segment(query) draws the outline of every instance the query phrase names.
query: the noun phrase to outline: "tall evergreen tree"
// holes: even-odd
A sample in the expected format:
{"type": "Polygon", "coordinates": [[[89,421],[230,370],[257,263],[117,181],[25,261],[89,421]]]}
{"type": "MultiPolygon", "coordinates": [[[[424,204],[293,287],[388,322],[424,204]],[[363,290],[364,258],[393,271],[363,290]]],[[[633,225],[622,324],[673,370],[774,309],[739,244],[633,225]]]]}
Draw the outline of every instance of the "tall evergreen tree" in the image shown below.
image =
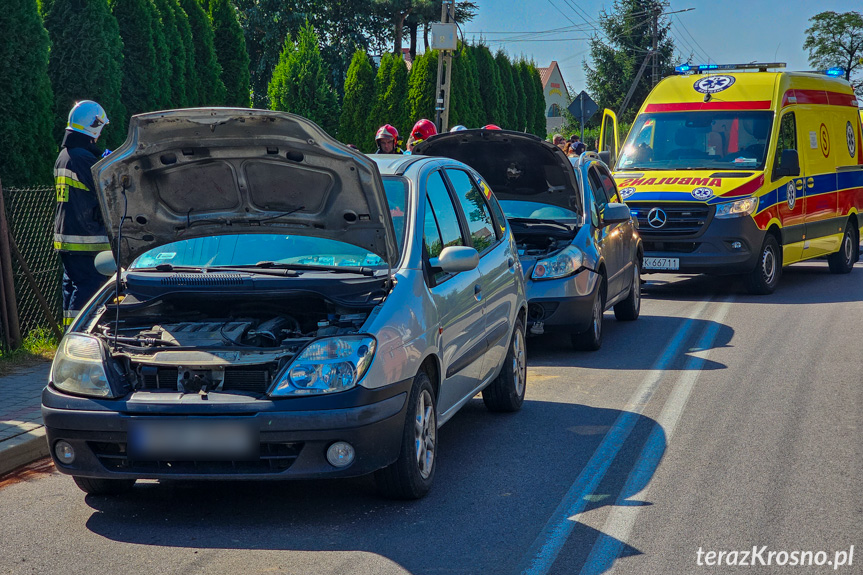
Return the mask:
{"type": "MultiPolygon", "coordinates": [[[[669,3],[664,0],[613,0],[611,11],[601,10],[597,20],[602,30],[602,36],[597,33],[590,39],[590,55],[591,65],[584,64],[588,91],[601,109],[608,108],[618,111],[647,53],[652,47],[654,39],[649,21],[654,11],[662,13],[669,3]]],[[[673,61],[674,45],[671,35],[671,24],[668,15],[659,15],[656,39],[658,48],[659,78],[673,73],[673,61]]],[[[652,87],[649,67],[637,85],[627,109],[618,119],[622,122],[631,122],[652,87]]]]}
{"type": "Polygon", "coordinates": [[[116,147],[125,140],[127,129],[127,113],[121,97],[121,89],[123,74],[123,48],[117,21],[111,13],[106,0],[53,0],[43,22],[51,40],[49,62],[49,74],[55,97],[55,125],[54,136],[59,144],[70,111],[76,101],[87,99],[96,101],[105,109],[111,124],[104,130],[105,138],[101,143],[109,147],[116,147]]]}
{"type": "Polygon", "coordinates": [[[454,125],[461,124],[471,128],[479,127],[485,124],[485,114],[479,90],[477,79],[477,69],[470,50],[462,43],[454,55],[451,85],[451,90],[449,124],[446,128],[450,128],[454,125]]]}
{"type": "Polygon", "coordinates": [[[408,105],[411,117],[408,123],[411,124],[422,118],[434,119],[436,114],[436,92],[438,53],[434,51],[427,51],[417,57],[413,62],[409,78],[408,105]]]}
{"type": "Polygon", "coordinates": [[[408,125],[410,120],[410,112],[407,105],[408,93],[408,71],[406,63],[402,55],[394,56],[390,74],[390,80],[384,95],[384,100],[389,123],[397,127],[400,134],[407,134],[413,124],[408,125]]]}
{"type": "Polygon", "coordinates": [[[156,50],[157,72],[156,74],[159,98],[157,100],[156,109],[169,109],[173,107],[172,88],[173,77],[170,75],[173,70],[171,59],[171,50],[167,43],[167,39],[165,27],[161,17],[161,12],[158,7],[156,0],[149,0],[151,10],[153,17],[153,34],[154,46],[156,50]]]}
{"type": "Polygon", "coordinates": [[[229,0],[210,0],[209,13],[213,28],[214,36],[214,45],[218,61],[222,69],[221,77],[226,89],[225,104],[229,106],[242,107],[250,107],[250,78],[249,69],[250,61],[246,48],[244,36],[238,20],[236,10],[229,0]]]}
{"type": "Polygon", "coordinates": [[[500,72],[488,47],[481,43],[471,48],[476,62],[479,92],[483,103],[484,115],[484,124],[492,123],[497,124],[505,123],[505,116],[503,109],[505,105],[503,84],[501,80],[500,72]]]}
{"type": "Polygon", "coordinates": [[[529,68],[535,94],[535,105],[533,113],[534,122],[532,132],[536,135],[543,138],[547,137],[546,105],[545,107],[545,92],[543,88],[541,76],[535,65],[531,64],[529,68]]]}
{"type": "Polygon", "coordinates": [[[522,60],[517,65],[518,71],[525,97],[525,119],[521,130],[530,133],[534,133],[535,121],[535,112],[537,96],[530,71],[530,65],[526,60],[522,60]]]}
{"type": "Polygon", "coordinates": [[[309,23],[300,29],[295,43],[288,37],[270,83],[268,93],[271,109],[285,111],[305,117],[315,122],[330,134],[334,134],[338,126],[338,103],[337,96],[330,82],[330,74],[321,56],[315,31],[309,23]]]}
{"type": "Polygon", "coordinates": [[[344,96],[338,133],[341,141],[354,144],[363,151],[370,152],[374,150],[374,127],[370,125],[370,115],[375,96],[374,87],[375,75],[368,57],[364,51],[358,49],[353,56],[351,64],[348,70],[344,88],[344,96]]]}
{"type": "MultiPolygon", "coordinates": [[[[383,124],[394,124],[389,117],[389,110],[385,99],[385,95],[391,80],[391,73],[394,62],[394,58],[392,54],[384,53],[381,58],[376,74],[374,83],[375,91],[374,100],[370,117],[372,129],[376,129],[383,124]]],[[[399,132],[400,140],[404,143],[407,139],[406,135],[399,132]]]]}
{"type": "Polygon", "coordinates": [[[182,49],[184,53],[184,68],[185,98],[184,107],[191,107],[200,105],[199,90],[199,80],[197,69],[195,42],[193,36],[192,30],[187,13],[180,4],[180,0],[169,0],[172,4],[178,31],[182,42],[182,49]]]}
{"type": "Polygon", "coordinates": [[[123,79],[121,92],[124,104],[129,116],[158,109],[166,100],[163,77],[166,76],[164,68],[165,63],[158,60],[159,50],[156,45],[155,28],[161,24],[154,20],[156,9],[151,0],[110,0],[112,12],[117,21],[123,45],[123,79]]]}
{"type": "Polygon", "coordinates": [[[208,15],[199,3],[199,0],[180,0],[181,6],[186,13],[188,17],[195,49],[195,70],[197,77],[196,89],[197,93],[197,105],[206,106],[218,106],[224,104],[226,92],[224,84],[221,79],[221,67],[217,60],[215,51],[213,30],[208,15]]]}
{"type": "Polygon", "coordinates": [[[175,0],[153,0],[159,13],[165,38],[165,43],[168,50],[168,56],[169,68],[164,71],[170,78],[170,104],[166,107],[175,108],[182,108],[188,105],[186,93],[186,69],[187,61],[185,45],[178,27],[177,16],[175,12],[179,8],[175,0]]]}
{"type": "Polygon", "coordinates": [[[497,64],[503,88],[504,100],[504,108],[505,116],[500,119],[497,124],[508,129],[515,129],[518,124],[517,117],[517,92],[513,76],[513,70],[509,59],[505,52],[499,50],[495,56],[495,63],[497,64]]]}
{"type": "Polygon", "coordinates": [[[0,93],[0,134],[0,179],[5,186],[29,185],[51,182],[51,171],[57,147],[52,137],[54,99],[48,74],[49,40],[36,4],[30,0],[12,0],[0,12],[0,34],[8,40],[0,44],[0,78],[7,79],[0,93]]]}
{"type": "Polygon", "coordinates": [[[516,95],[515,106],[515,125],[514,129],[518,131],[525,131],[527,119],[527,103],[520,63],[515,61],[512,65],[512,70],[513,82],[515,86],[516,95]]]}

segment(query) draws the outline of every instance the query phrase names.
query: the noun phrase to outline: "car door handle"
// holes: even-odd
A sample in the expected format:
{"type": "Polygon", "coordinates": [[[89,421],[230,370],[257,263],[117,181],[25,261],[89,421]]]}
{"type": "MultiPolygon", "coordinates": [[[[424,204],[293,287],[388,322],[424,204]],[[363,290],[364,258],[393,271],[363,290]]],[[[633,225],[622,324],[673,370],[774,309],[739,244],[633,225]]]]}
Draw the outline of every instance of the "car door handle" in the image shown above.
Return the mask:
{"type": "Polygon", "coordinates": [[[474,290],[476,296],[482,292],[482,287],[478,284],[476,284],[474,290]]]}
{"type": "Polygon", "coordinates": [[[515,261],[514,258],[510,257],[508,259],[508,267],[511,268],[515,265],[515,261]]]}
{"type": "Polygon", "coordinates": [[[808,188],[810,188],[814,187],[814,178],[810,177],[806,180],[806,184],[808,188]]]}

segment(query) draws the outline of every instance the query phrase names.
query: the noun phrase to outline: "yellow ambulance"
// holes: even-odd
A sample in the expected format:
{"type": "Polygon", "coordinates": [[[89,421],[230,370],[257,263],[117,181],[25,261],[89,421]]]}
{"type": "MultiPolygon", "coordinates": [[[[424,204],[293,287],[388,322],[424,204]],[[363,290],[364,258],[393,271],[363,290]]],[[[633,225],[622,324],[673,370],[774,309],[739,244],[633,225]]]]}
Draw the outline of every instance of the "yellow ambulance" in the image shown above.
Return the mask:
{"type": "Polygon", "coordinates": [[[848,273],[858,258],[860,233],[863,222],[863,150],[861,139],[861,117],[853,90],[845,80],[821,74],[766,71],[770,65],[753,64],[759,71],[740,71],[741,66],[710,65],[662,80],[646,98],[622,147],[618,147],[616,117],[606,110],[600,138],[600,150],[606,150],[620,194],[637,218],[645,246],[643,270],[689,273],[744,274],[750,292],[764,294],[775,290],[784,265],[826,255],[832,273],[848,273]]]}

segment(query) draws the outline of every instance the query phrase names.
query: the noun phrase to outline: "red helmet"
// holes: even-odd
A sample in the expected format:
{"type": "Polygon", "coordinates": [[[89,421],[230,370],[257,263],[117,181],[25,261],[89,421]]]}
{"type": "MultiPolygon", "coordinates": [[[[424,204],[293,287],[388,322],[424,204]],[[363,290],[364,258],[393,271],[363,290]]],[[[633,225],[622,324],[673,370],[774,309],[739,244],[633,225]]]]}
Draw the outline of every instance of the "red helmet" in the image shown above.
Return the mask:
{"type": "Polygon", "coordinates": [[[500,130],[502,129],[498,126],[494,124],[488,124],[484,126],[483,125],[482,129],[491,130],[500,130]]]}
{"type": "Polygon", "coordinates": [[[397,129],[393,126],[389,124],[385,124],[379,128],[377,132],[375,137],[375,141],[385,137],[388,135],[392,137],[397,143],[398,139],[398,133],[397,129]]]}
{"type": "Polygon", "coordinates": [[[416,142],[425,140],[438,133],[435,124],[431,121],[427,119],[421,119],[416,122],[411,131],[411,135],[416,142]]]}

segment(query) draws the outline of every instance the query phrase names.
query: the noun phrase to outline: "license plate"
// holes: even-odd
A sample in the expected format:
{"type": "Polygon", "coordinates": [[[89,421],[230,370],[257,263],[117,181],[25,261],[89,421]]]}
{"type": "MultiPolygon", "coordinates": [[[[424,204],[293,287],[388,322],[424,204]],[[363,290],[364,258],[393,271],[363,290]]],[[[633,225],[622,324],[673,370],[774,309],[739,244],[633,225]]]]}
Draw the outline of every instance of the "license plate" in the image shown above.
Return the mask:
{"type": "Polygon", "coordinates": [[[157,420],[151,421],[131,420],[128,427],[127,447],[130,458],[140,460],[207,461],[228,460],[251,460],[259,458],[259,431],[248,422],[224,421],[212,421],[184,418],[180,420],[157,420]]]}
{"type": "Polygon", "coordinates": [[[643,268],[646,270],[679,270],[679,266],[680,262],[679,258],[644,257],[643,268]]]}

